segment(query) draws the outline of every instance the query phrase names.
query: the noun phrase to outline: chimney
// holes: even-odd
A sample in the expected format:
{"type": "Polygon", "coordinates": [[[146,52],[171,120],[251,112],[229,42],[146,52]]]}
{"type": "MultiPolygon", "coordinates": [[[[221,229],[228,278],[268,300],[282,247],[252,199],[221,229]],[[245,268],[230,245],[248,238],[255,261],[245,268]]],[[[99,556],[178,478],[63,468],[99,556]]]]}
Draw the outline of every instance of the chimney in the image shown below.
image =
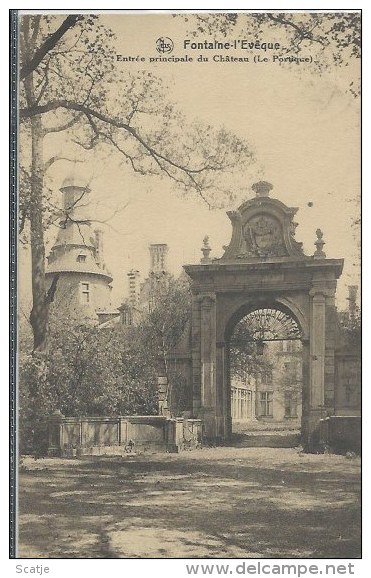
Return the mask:
{"type": "Polygon", "coordinates": [[[150,269],[150,273],[155,273],[155,274],[167,272],[167,262],[168,244],[151,244],[149,248],[150,252],[150,258],[151,262],[150,269]]]}
{"type": "Polygon", "coordinates": [[[356,311],[356,303],[357,299],[358,287],[357,285],[350,285],[352,286],[348,286],[348,293],[349,291],[348,301],[349,315],[351,319],[354,319],[356,311]]]}
{"type": "Polygon", "coordinates": [[[102,269],[105,267],[103,255],[103,231],[100,229],[96,229],[95,231],[94,229],[95,239],[95,259],[98,266],[102,269]]]}
{"type": "Polygon", "coordinates": [[[127,273],[129,284],[129,301],[133,306],[138,304],[140,293],[140,285],[139,281],[140,275],[139,271],[132,269],[127,273]]]}

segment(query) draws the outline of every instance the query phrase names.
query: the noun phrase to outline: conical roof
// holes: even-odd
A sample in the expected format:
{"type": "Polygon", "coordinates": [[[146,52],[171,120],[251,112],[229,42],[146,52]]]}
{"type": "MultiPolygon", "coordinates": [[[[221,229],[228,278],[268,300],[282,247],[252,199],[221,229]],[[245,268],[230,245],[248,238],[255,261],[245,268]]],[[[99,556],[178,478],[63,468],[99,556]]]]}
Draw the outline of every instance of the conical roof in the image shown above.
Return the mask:
{"type": "Polygon", "coordinates": [[[101,246],[96,231],[92,232],[89,214],[89,205],[86,200],[80,205],[85,192],[89,193],[88,178],[74,169],[64,180],[61,189],[64,199],[64,209],[61,213],[61,217],[58,234],[48,258],[48,263],[45,274],[68,273],[86,273],[104,276],[110,283],[113,279],[104,264],[101,246]],[[85,189],[81,192],[72,189],[74,188],[85,189]]]}

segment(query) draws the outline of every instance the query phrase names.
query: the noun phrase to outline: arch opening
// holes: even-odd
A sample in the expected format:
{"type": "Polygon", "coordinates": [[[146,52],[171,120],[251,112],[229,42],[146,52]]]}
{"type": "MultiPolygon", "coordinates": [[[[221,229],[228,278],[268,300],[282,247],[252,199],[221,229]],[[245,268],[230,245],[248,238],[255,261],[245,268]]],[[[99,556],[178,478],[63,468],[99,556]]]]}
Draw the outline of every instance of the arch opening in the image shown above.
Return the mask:
{"type": "Polygon", "coordinates": [[[256,432],[273,433],[283,436],[288,433],[298,439],[300,434],[303,399],[303,332],[292,312],[282,305],[261,304],[252,308],[244,307],[235,313],[226,329],[228,396],[230,400],[230,414],[232,425],[232,433],[242,436],[256,432]]]}

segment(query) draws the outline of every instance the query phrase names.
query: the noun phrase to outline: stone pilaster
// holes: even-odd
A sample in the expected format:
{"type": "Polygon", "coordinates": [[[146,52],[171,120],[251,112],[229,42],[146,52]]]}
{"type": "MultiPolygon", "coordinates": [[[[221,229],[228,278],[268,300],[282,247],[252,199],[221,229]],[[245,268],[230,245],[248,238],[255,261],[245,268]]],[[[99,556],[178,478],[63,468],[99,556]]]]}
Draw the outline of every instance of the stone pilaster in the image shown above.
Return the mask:
{"type": "Polygon", "coordinates": [[[310,448],[315,448],[318,443],[318,436],[319,420],[327,414],[333,412],[334,402],[334,371],[335,327],[335,306],[334,299],[336,287],[336,281],[330,280],[319,282],[315,280],[309,294],[311,298],[310,341],[309,386],[308,414],[305,419],[306,423],[304,430],[307,444],[310,448]]]}
{"type": "Polygon", "coordinates": [[[193,408],[193,415],[196,417],[200,417],[201,398],[201,353],[200,355],[201,347],[201,319],[200,302],[197,295],[193,295],[192,302],[192,377],[192,386],[193,408]]]}
{"type": "Polygon", "coordinates": [[[211,438],[216,436],[216,299],[214,293],[204,293],[199,295],[200,305],[200,326],[201,330],[200,335],[201,341],[200,356],[201,368],[201,403],[205,426],[205,436],[211,438]]]}
{"type": "Polygon", "coordinates": [[[226,439],[230,436],[231,430],[231,399],[229,373],[229,352],[225,342],[216,342],[216,365],[217,369],[216,376],[216,427],[217,437],[221,439],[226,439]]]}
{"type": "Polygon", "coordinates": [[[326,296],[326,318],[325,341],[325,397],[324,402],[326,410],[326,413],[333,414],[335,409],[335,349],[336,333],[337,319],[335,303],[336,281],[334,281],[328,285],[326,296]]]}
{"type": "Polygon", "coordinates": [[[310,377],[309,400],[309,406],[311,410],[321,410],[324,406],[324,375],[325,353],[325,334],[326,312],[326,301],[325,294],[314,288],[310,293],[312,300],[311,312],[310,343],[310,377]]]}

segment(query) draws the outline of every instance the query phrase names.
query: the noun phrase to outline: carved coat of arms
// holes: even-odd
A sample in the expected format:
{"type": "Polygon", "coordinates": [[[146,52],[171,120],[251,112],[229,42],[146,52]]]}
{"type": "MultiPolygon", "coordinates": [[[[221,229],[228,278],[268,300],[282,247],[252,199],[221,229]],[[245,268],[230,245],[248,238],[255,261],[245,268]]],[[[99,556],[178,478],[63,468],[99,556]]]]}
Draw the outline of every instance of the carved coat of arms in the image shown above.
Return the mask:
{"type": "Polygon", "coordinates": [[[278,220],[268,215],[258,215],[247,222],[243,229],[243,235],[246,245],[246,254],[263,257],[268,256],[281,256],[286,255],[281,226],[278,220]]]}

